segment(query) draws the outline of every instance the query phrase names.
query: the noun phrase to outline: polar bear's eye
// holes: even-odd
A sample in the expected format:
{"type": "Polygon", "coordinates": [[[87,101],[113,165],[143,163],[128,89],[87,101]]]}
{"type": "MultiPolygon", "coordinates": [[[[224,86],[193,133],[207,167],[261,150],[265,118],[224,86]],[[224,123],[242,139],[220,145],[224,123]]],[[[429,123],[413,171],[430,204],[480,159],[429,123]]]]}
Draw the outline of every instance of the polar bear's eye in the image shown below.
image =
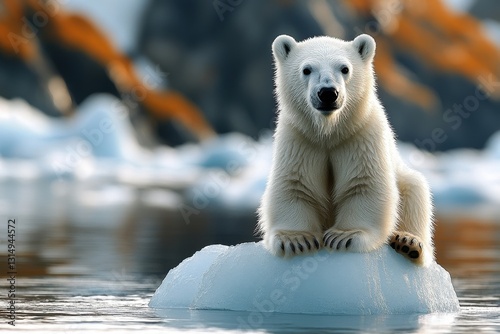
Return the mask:
{"type": "Polygon", "coordinates": [[[349,72],[349,68],[347,66],[343,66],[341,70],[342,73],[344,74],[348,74],[349,72]]]}
{"type": "Polygon", "coordinates": [[[304,75],[308,75],[311,74],[311,69],[309,67],[305,67],[307,68],[304,68],[302,72],[303,72],[304,75]]]}

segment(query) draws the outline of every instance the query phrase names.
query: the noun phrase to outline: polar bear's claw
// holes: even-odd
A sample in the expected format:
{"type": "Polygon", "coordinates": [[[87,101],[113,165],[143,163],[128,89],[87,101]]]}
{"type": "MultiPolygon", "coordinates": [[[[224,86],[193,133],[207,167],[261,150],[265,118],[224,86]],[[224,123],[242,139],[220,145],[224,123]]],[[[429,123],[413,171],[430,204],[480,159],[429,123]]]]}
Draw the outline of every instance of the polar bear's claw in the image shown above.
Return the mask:
{"type": "Polygon", "coordinates": [[[310,249],[311,251],[311,245],[309,241],[304,237],[304,241],[309,251],[310,249]]]}
{"type": "Polygon", "coordinates": [[[273,252],[277,255],[285,257],[301,254],[309,253],[314,252],[320,249],[320,244],[318,240],[316,234],[304,231],[280,231],[275,234],[273,245],[273,252]]]}
{"type": "Polygon", "coordinates": [[[353,244],[360,235],[362,233],[359,231],[343,231],[334,229],[330,229],[325,232],[323,238],[323,242],[325,247],[329,248],[331,250],[337,250],[339,251],[344,250],[348,250],[353,244]]]}
{"type": "Polygon", "coordinates": [[[411,261],[417,264],[421,264],[422,260],[423,249],[423,245],[419,238],[409,233],[399,231],[394,233],[389,242],[390,246],[398,252],[407,258],[411,261]]]}

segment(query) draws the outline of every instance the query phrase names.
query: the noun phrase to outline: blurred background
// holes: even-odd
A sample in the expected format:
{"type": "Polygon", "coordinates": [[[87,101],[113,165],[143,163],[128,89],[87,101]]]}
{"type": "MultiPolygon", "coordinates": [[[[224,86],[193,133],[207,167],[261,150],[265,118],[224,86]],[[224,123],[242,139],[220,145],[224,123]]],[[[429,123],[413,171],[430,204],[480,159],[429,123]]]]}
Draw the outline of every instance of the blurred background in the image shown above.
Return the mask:
{"type": "Polygon", "coordinates": [[[140,143],[178,145],[206,135],[212,128],[218,134],[240,132],[257,140],[264,129],[274,129],[275,101],[273,95],[273,69],[270,45],[276,36],[283,33],[290,34],[298,40],[325,34],[349,40],[361,33],[367,33],[376,38],[378,46],[375,64],[379,82],[379,93],[400,140],[412,143],[423,149],[442,151],[462,147],[483,148],[500,123],[498,110],[500,91],[497,44],[500,40],[499,11],[494,1],[399,1],[384,0],[325,1],[215,1],[106,0],[101,4],[76,0],[12,1],[2,0],[1,14],[0,93],[7,100],[22,99],[44,114],[53,117],[69,116],[91,96],[100,93],[111,94],[127,105],[129,117],[140,143]],[[425,141],[437,127],[444,129],[446,140],[425,141]]]}
{"type": "MultiPolygon", "coordinates": [[[[232,244],[260,239],[254,234],[257,206],[264,190],[272,155],[272,134],[276,120],[271,43],[278,34],[288,34],[299,40],[324,34],[348,40],[362,33],[371,34],[377,41],[375,64],[379,94],[398,139],[399,150],[408,164],[424,173],[432,187],[436,210],[436,240],[438,261],[459,278],[474,275],[493,276],[499,273],[500,207],[500,7],[495,0],[326,0],[178,1],[156,0],[0,0],[0,220],[17,219],[19,274],[28,277],[82,277],[100,275],[118,281],[141,275],[158,279],[179,262],[205,245],[216,243],[232,244]]],[[[6,234],[0,233],[0,239],[5,246],[6,234]]],[[[1,251],[6,262],[6,246],[1,251]]]]}

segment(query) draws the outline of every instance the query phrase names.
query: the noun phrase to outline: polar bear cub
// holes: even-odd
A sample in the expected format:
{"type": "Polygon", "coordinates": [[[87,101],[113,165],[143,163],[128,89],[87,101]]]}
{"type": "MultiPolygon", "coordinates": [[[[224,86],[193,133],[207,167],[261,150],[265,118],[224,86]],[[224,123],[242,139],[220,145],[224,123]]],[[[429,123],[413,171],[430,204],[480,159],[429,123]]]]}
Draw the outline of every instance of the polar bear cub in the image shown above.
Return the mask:
{"type": "Polygon", "coordinates": [[[259,210],[259,229],[262,234],[266,248],[275,255],[284,256],[312,252],[324,247],[334,251],[371,252],[387,242],[398,252],[417,264],[425,265],[434,259],[432,206],[429,188],[423,176],[405,165],[398,154],[394,136],[376,92],[374,72],[372,64],[376,47],[374,39],[367,35],[360,35],[350,42],[328,37],[317,37],[298,42],[286,34],[276,37],[272,47],[276,70],[275,76],[276,94],[279,108],[272,168],[259,210]]]}

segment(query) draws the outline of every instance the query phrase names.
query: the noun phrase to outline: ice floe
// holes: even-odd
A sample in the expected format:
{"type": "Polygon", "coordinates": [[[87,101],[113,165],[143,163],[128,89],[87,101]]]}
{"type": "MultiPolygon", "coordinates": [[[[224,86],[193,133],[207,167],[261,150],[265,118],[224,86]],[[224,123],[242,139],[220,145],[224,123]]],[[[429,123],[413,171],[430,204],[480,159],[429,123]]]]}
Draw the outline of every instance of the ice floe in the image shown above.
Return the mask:
{"type": "Polygon", "coordinates": [[[459,311],[459,303],[448,273],[434,261],[429,267],[417,267],[387,246],[370,253],[330,253],[324,249],[314,255],[299,256],[289,259],[278,258],[266,251],[261,243],[246,243],[233,246],[214,245],[206,247],[189,258],[170,271],[151,299],[149,306],[155,308],[212,309],[257,312],[269,312],[315,314],[350,314],[354,315],[383,314],[432,313],[435,312],[450,313],[459,311]]]}

